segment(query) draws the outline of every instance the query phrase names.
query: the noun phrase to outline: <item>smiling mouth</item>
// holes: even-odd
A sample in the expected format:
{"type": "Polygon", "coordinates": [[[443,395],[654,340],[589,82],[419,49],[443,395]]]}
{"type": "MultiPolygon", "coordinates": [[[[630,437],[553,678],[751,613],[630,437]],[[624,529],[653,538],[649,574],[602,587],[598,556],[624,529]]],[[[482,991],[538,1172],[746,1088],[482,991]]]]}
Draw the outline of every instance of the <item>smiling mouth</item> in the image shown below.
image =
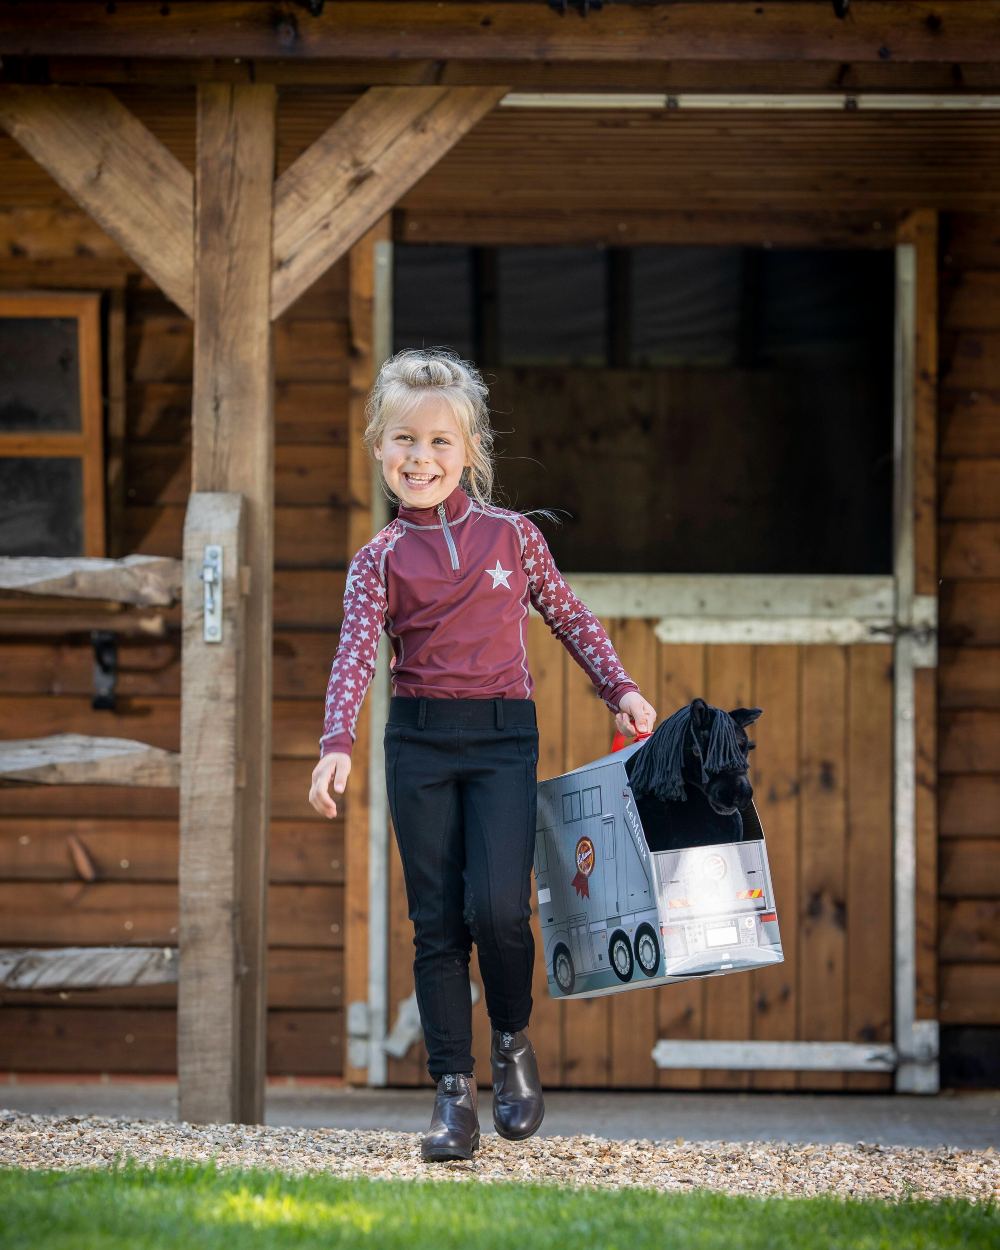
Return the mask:
{"type": "Polygon", "coordinates": [[[429,486],[436,479],[438,475],[428,475],[426,474],[414,475],[403,472],[402,476],[407,485],[418,489],[425,486],[429,486]]]}

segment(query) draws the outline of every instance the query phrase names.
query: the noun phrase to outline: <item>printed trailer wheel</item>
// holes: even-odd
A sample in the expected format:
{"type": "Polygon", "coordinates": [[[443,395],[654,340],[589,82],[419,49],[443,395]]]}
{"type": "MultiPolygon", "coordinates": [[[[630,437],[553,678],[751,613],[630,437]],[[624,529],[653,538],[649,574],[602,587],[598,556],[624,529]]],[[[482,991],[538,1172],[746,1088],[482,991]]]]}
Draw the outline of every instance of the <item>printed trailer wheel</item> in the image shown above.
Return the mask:
{"type": "Polygon", "coordinates": [[[609,945],[609,951],[611,966],[616,976],[623,982],[631,980],[634,970],[634,961],[630,942],[626,934],[621,931],[616,931],[611,938],[609,945]]]}
{"type": "Polygon", "coordinates": [[[553,960],[553,971],[556,982],[563,994],[572,994],[575,984],[575,971],[571,954],[567,947],[560,943],[555,950],[553,960]]]}
{"type": "Polygon", "coordinates": [[[660,961],[660,947],[656,934],[650,925],[642,924],[637,931],[635,939],[635,953],[636,959],[642,971],[646,976],[651,977],[658,972],[660,961]]]}

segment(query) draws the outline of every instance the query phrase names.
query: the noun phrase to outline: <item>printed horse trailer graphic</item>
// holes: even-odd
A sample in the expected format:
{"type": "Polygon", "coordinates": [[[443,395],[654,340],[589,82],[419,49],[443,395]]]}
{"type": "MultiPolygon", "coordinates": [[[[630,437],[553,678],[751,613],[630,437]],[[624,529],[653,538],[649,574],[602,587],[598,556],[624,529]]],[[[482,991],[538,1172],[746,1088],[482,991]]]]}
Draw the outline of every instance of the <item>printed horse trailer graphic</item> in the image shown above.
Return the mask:
{"type": "Polygon", "coordinates": [[[641,741],[585,766],[539,784],[534,868],[540,923],[550,994],[554,997],[588,998],[625,990],[768,966],[784,960],[763,833],[754,806],[725,818],[714,813],[701,791],[688,785],[688,801],[665,803],[652,799],[637,800],[629,785],[627,763],[643,745],[641,741]]]}

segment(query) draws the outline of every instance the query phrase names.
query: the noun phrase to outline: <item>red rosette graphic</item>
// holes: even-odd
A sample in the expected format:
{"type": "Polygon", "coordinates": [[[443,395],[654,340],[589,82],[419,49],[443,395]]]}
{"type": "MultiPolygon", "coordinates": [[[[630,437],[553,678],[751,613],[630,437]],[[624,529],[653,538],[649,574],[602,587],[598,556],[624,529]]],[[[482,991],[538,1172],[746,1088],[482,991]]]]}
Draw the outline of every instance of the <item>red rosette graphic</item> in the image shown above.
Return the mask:
{"type": "Polygon", "coordinates": [[[588,836],[581,836],[576,844],[575,857],[577,872],[572,882],[573,887],[581,898],[589,898],[589,877],[593,871],[596,860],[595,846],[588,836]]]}

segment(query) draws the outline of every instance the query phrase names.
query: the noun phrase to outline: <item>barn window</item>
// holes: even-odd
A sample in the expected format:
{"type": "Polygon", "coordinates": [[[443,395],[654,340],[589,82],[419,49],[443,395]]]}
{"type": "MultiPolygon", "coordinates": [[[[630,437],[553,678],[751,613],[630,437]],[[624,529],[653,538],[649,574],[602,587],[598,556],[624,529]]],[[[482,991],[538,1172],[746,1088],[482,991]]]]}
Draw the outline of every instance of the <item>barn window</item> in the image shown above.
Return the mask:
{"type": "Polygon", "coordinates": [[[498,501],[520,510],[542,507],[563,510],[563,524],[541,523],[557,561],[565,572],[618,573],[884,574],[891,572],[894,271],[893,250],[772,249],[739,247],[451,247],[400,245],[395,248],[395,347],[449,345],[479,363],[490,385],[497,452],[498,501]]]}
{"type": "Polygon", "coordinates": [[[600,786],[590,787],[583,790],[583,816],[599,815],[601,810],[600,793],[600,786]]]}
{"type": "Polygon", "coordinates": [[[0,554],[10,556],[106,555],[100,312],[100,295],[84,293],[0,292],[0,554]]]}

